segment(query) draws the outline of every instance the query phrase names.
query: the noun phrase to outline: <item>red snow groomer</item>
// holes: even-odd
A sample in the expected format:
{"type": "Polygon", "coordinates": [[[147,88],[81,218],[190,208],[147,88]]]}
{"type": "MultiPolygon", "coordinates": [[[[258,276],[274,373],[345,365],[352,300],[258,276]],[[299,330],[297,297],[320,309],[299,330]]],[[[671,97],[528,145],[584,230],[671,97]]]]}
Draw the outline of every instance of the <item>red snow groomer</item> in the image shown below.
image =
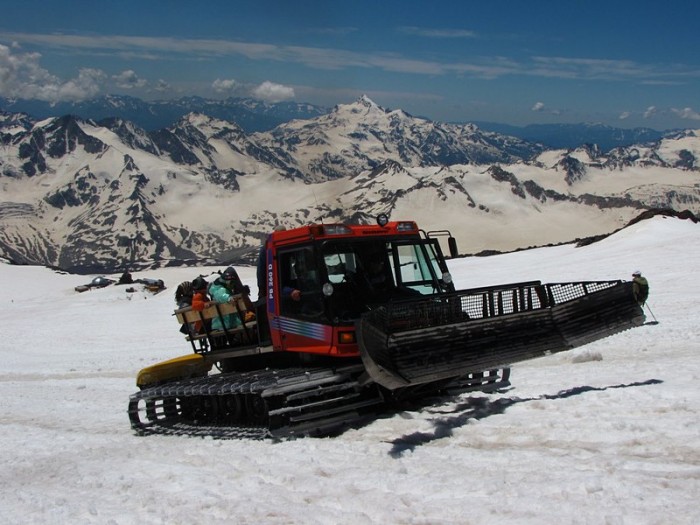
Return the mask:
{"type": "Polygon", "coordinates": [[[472,390],[494,391],[509,385],[509,364],[574,348],[644,323],[644,313],[634,299],[631,282],[618,281],[555,283],[525,282],[456,291],[438,239],[446,235],[451,256],[458,255],[455,240],[446,231],[424,232],[412,221],[390,222],[382,215],[375,225],[317,224],[271,233],[263,250],[264,291],[251,316],[251,302],[241,295],[199,311],[184,307],[174,312],[195,352],[142,369],[137,378],[138,391],[131,396],[128,409],[131,423],[136,432],[243,437],[322,435],[336,432],[375,414],[393,400],[472,390]]]}

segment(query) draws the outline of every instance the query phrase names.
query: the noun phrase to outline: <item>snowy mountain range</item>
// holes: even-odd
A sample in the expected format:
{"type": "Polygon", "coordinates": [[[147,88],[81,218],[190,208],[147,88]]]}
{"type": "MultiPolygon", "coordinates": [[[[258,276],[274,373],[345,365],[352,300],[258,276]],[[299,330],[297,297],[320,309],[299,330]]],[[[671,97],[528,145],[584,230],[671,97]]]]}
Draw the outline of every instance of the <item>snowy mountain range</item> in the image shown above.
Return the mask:
{"type": "Polygon", "coordinates": [[[106,95],[78,102],[60,102],[52,103],[34,99],[9,99],[0,97],[0,110],[10,113],[25,113],[39,119],[68,115],[78,115],[84,119],[101,120],[105,118],[115,118],[129,121],[148,131],[154,131],[170,126],[187,114],[193,112],[206,114],[215,118],[235,122],[247,132],[267,131],[289,120],[314,118],[328,112],[328,108],[305,103],[286,102],[268,103],[249,98],[230,97],[223,100],[206,99],[201,97],[191,96],[170,100],[147,101],[134,97],[122,95],[106,95]]]}
{"type": "Polygon", "coordinates": [[[113,118],[96,121],[71,115],[37,120],[20,113],[0,113],[0,255],[15,262],[51,265],[75,272],[116,271],[123,268],[144,268],[189,262],[252,262],[262,239],[277,224],[293,226],[310,222],[370,221],[381,211],[396,219],[413,219],[426,229],[449,229],[457,237],[463,253],[516,249],[613,232],[650,207],[700,212],[700,134],[692,129],[653,142],[606,151],[589,145],[567,150],[548,150],[539,145],[469,125],[439,123],[381,107],[365,96],[351,104],[339,105],[323,115],[283,123],[269,131],[248,133],[235,122],[191,112],[169,127],[150,132],[128,120],[113,118]]]}
{"type": "MultiPolygon", "coordinates": [[[[307,103],[285,102],[270,103],[250,98],[231,97],[221,100],[190,96],[177,99],[148,101],[130,96],[110,94],[78,102],[61,102],[53,103],[32,99],[11,99],[0,97],[0,109],[10,113],[25,113],[36,119],[61,116],[70,114],[97,121],[107,118],[127,120],[148,131],[154,131],[168,127],[189,113],[201,113],[217,119],[234,122],[247,133],[269,131],[281,124],[297,119],[306,120],[329,113],[332,109],[307,103]]],[[[602,150],[659,140],[670,132],[644,128],[624,129],[596,123],[558,124],[534,124],[521,127],[498,123],[473,121],[482,131],[490,131],[519,138],[529,142],[539,143],[548,148],[574,148],[584,144],[597,144],[602,150]]]]}
{"type": "Polygon", "coordinates": [[[550,148],[574,148],[583,144],[595,144],[605,151],[617,147],[656,141],[661,139],[672,131],[663,132],[648,128],[641,127],[629,129],[619,128],[598,123],[560,124],[532,124],[520,127],[496,123],[478,121],[474,123],[481,129],[517,137],[529,141],[543,144],[550,148]]]}

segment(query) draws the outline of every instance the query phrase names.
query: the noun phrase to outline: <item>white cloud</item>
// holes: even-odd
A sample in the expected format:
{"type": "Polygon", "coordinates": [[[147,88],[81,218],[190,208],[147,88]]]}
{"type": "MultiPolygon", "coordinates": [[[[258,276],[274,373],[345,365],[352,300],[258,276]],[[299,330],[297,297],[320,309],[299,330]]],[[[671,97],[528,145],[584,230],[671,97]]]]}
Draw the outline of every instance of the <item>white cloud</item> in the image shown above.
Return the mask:
{"type": "MultiPolygon", "coordinates": [[[[381,51],[369,52],[355,52],[343,49],[301,46],[284,46],[254,42],[243,42],[218,39],[180,39],[169,37],[156,38],[152,37],[117,35],[78,35],[4,32],[0,31],[1,40],[62,49],[79,49],[83,52],[101,55],[107,52],[121,56],[156,60],[176,53],[188,59],[211,59],[237,55],[253,60],[274,61],[303,64],[316,69],[368,68],[412,74],[440,75],[452,72],[461,75],[471,75],[482,78],[500,78],[507,75],[522,75],[548,78],[631,81],[647,83],[652,82],[675,82],[700,77],[700,71],[696,66],[641,63],[630,60],[597,59],[543,56],[533,56],[522,60],[501,62],[502,57],[482,57],[469,61],[422,60],[399,54],[381,51]]],[[[429,29],[414,27],[402,27],[400,31],[433,38],[472,38],[478,36],[473,31],[462,29],[429,29]]]]}
{"type": "Polygon", "coordinates": [[[474,38],[477,36],[474,31],[461,29],[430,29],[411,26],[398,27],[398,31],[405,34],[430,38],[474,38]]]}
{"type": "Polygon", "coordinates": [[[126,70],[116,75],[112,76],[112,78],[115,82],[117,86],[124,89],[128,89],[139,88],[144,87],[147,83],[146,79],[139,78],[137,74],[132,70],[126,70]]]}
{"type": "Polygon", "coordinates": [[[624,120],[630,117],[631,115],[632,114],[628,111],[625,111],[620,114],[618,118],[621,120],[624,120]]]}
{"type": "Polygon", "coordinates": [[[337,36],[345,36],[358,31],[358,27],[346,26],[344,27],[325,27],[312,29],[308,30],[310,33],[317,34],[337,36]]]}
{"type": "Polygon", "coordinates": [[[42,100],[47,102],[78,101],[93,97],[99,93],[106,78],[105,73],[97,69],[86,68],[80,69],[77,77],[67,81],[63,81],[40,66],[41,55],[37,53],[20,53],[17,45],[13,44],[12,49],[0,44],[0,95],[7,97],[13,97],[42,100]]]}
{"type": "Polygon", "coordinates": [[[687,107],[682,109],[678,109],[672,108],[671,111],[681,118],[683,119],[696,120],[700,120],[700,114],[689,107],[687,107]]]}
{"type": "Polygon", "coordinates": [[[217,79],[212,83],[212,88],[219,93],[228,93],[232,91],[238,85],[235,79],[217,79]]]}
{"type": "Polygon", "coordinates": [[[536,102],[538,103],[535,103],[531,109],[531,110],[535,112],[539,112],[544,111],[545,107],[545,104],[541,102],[536,102]]]}
{"type": "Polygon", "coordinates": [[[84,68],[79,71],[78,77],[61,84],[57,91],[61,100],[81,100],[93,97],[100,93],[102,85],[106,78],[106,74],[102,70],[88,68],[84,68]]]}
{"type": "Polygon", "coordinates": [[[253,90],[253,96],[262,100],[273,103],[285,100],[293,99],[295,95],[293,88],[279,84],[274,83],[269,81],[265,81],[253,90]]]}
{"type": "Polygon", "coordinates": [[[656,106],[649,106],[644,113],[643,116],[646,119],[653,117],[657,112],[657,110],[656,106]]]}
{"type": "Polygon", "coordinates": [[[155,88],[154,86],[155,91],[161,92],[165,92],[170,90],[171,88],[170,84],[164,80],[160,78],[157,82],[155,88]]]}

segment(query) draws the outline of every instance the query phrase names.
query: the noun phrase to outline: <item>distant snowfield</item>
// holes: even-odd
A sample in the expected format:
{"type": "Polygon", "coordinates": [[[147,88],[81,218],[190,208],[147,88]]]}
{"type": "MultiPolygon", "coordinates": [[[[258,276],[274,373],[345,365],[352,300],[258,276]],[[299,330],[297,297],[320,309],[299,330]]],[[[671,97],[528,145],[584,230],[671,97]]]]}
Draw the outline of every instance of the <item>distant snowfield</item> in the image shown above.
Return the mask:
{"type": "MultiPolygon", "coordinates": [[[[2,434],[0,522],[10,524],[52,523],[139,524],[495,524],[700,524],[700,357],[700,325],[698,321],[700,226],[676,219],[658,217],[642,222],[588,247],[559,246],[484,258],[468,258],[449,261],[458,288],[539,279],[547,282],[627,278],[640,268],[651,283],[650,307],[661,324],[634,329],[576,350],[513,366],[512,388],[505,392],[434,399],[425,408],[410,407],[333,438],[254,442],[175,437],[135,437],[130,428],[125,408],[139,368],[190,351],[172,316],[174,289],[180,281],[221,268],[171,268],[135,275],[163,279],[169,289],[155,296],[141,290],[129,295],[121,285],[77,294],[73,289],[92,277],[61,274],[41,267],[0,266],[5,308],[0,313],[0,386],[2,434]]],[[[255,290],[255,269],[240,267],[243,280],[255,290]]]]}

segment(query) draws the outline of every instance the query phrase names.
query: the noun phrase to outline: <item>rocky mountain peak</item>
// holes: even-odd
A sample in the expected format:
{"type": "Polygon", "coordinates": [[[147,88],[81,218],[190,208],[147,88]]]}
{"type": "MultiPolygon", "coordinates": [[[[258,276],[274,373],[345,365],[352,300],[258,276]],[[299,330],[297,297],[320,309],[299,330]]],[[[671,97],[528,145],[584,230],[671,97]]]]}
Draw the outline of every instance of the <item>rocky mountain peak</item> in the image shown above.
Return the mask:
{"type": "Polygon", "coordinates": [[[365,107],[370,108],[381,108],[378,105],[365,94],[364,94],[357,100],[357,104],[358,103],[365,107]]]}
{"type": "Polygon", "coordinates": [[[359,117],[363,119],[380,119],[390,112],[377,104],[365,95],[363,95],[351,104],[340,104],[334,107],[330,114],[338,117],[347,118],[359,117]]]}
{"type": "Polygon", "coordinates": [[[30,130],[33,126],[32,120],[26,113],[8,113],[0,110],[0,133],[7,133],[12,135],[30,130]]]}
{"type": "Polygon", "coordinates": [[[382,163],[372,170],[369,174],[369,178],[373,178],[377,177],[381,175],[387,175],[391,176],[400,173],[406,173],[405,169],[400,163],[390,159],[382,163]]]}
{"type": "Polygon", "coordinates": [[[243,131],[236,123],[212,117],[200,112],[190,112],[181,118],[179,121],[169,128],[172,132],[178,132],[175,130],[190,130],[190,133],[200,133],[209,138],[214,136],[223,132],[232,132],[239,135],[244,135],[243,131]]]}

